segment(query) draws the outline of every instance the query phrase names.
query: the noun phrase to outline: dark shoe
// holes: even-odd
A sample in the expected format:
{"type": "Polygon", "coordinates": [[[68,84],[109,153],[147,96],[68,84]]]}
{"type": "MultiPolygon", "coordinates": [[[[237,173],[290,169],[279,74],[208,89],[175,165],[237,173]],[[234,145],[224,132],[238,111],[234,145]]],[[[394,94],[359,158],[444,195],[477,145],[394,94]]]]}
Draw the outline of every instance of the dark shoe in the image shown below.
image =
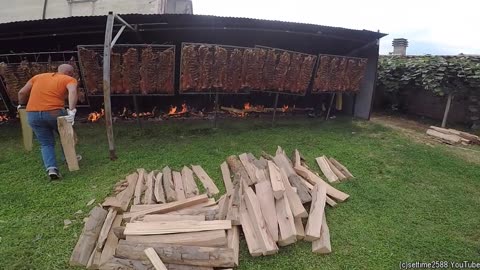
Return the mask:
{"type": "Polygon", "coordinates": [[[48,170],[48,175],[50,178],[50,180],[57,180],[61,177],[59,173],[58,169],[55,169],[53,168],[48,170]]]}

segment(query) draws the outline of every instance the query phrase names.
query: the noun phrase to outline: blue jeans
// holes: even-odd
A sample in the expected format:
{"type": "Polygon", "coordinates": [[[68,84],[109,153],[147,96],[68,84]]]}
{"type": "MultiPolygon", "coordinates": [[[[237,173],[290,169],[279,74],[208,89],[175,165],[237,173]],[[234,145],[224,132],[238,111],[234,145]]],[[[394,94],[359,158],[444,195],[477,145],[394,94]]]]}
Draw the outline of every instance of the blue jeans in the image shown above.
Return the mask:
{"type": "Polygon", "coordinates": [[[44,164],[46,170],[53,169],[58,169],[57,165],[55,151],[55,140],[54,133],[58,133],[57,121],[57,117],[60,116],[65,115],[65,110],[61,109],[59,110],[46,111],[32,112],[27,112],[28,122],[36,136],[36,137],[40,144],[42,157],[44,164]]]}

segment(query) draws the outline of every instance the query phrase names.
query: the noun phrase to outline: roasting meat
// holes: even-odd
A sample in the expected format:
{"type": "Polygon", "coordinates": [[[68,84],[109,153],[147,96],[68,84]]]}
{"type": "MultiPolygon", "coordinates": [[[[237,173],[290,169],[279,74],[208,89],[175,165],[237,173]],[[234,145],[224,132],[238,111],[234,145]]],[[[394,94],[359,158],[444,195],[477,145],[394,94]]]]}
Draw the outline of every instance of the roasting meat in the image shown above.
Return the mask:
{"type": "Polygon", "coordinates": [[[225,90],[228,92],[232,92],[233,93],[238,92],[241,88],[242,80],[241,76],[242,70],[242,63],[243,55],[242,51],[238,49],[234,49],[230,54],[229,61],[228,59],[227,74],[227,86],[225,90]]]}
{"type": "Polygon", "coordinates": [[[200,63],[200,89],[196,89],[199,90],[208,90],[212,88],[213,78],[213,70],[214,58],[211,46],[203,45],[201,45],[198,50],[199,57],[200,63]]]}
{"type": "Polygon", "coordinates": [[[301,66],[296,86],[296,93],[300,93],[305,94],[310,84],[316,60],[316,56],[312,56],[308,55],[304,59],[301,66]]]}
{"type": "Polygon", "coordinates": [[[160,56],[158,52],[154,52],[151,47],[146,47],[148,48],[143,49],[141,55],[140,75],[141,79],[140,84],[140,89],[142,94],[146,95],[150,93],[155,92],[157,83],[159,76],[157,69],[157,64],[159,60],[160,56]]]}
{"type": "Polygon", "coordinates": [[[196,49],[194,45],[187,45],[182,48],[182,72],[180,80],[180,91],[185,92],[191,90],[195,90],[199,87],[200,74],[199,70],[200,66],[196,49]]]}
{"type": "Polygon", "coordinates": [[[260,90],[273,90],[275,89],[274,78],[277,60],[278,55],[277,54],[274,49],[270,49],[267,54],[263,70],[263,80],[264,86],[265,87],[260,90]]]}
{"type": "Polygon", "coordinates": [[[21,86],[25,85],[27,82],[32,77],[29,65],[29,62],[23,59],[17,68],[17,77],[21,86]]]}
{"type": "Polygon", "coordinates": [[[348,90],[351,91],[357,91],[360,89],[360,85],[362,81],[365,74],[367,62],[367,59],[357,59],[355,64],[351,66],[349,64],[349,79],[348,90]]]}
{"type": "Polygon", "coordinates": [[[157,92],[162,93],[170,94],[174,94],[174,65],[175,57],[173,49],[170,48],[160,53],[160,60],[158,65],[159,75],[159,80],[157,86],[157,92]]]}
{"type": "Polygon", "coordinates": [[[18,102],[18,93],[22,86],[23,87],[20,83],[14,72],[14,67],[13,69],[12,65],[8,64],[2,62],[1,64],[0,62],[0,75],[3,77],[6,88],[6,92],[11,102],[16,103],[18,102]]]}
{"type": "Polygon", "coordinates": [[[302,55],[297,53],[294,53],[291,58],[290,65],[287,72],[283,88],[287,91],[292,92],[297,92],[297,82],[299,78],[302,62],[302,55]]]}
{"type": "MultiPolygon", "coordinates": [[[[95,94],[101,91],[103,83],[102,82],[102,69],[99,64],[98,54],[95,51],[83,48],[79,48],[79,55],[82,68],[83,74],[85,80],[84,85],[87,89],[90,94],[95,94]]],[[[50,66],[46,69],[50,70],[50,66]]]]}
{"type": "Polygon", "coordinates": [[[217,89],[223,89],[225,85],[226,81],[227,69],[227,63],[228,53],[226,49],[218,46],[215,46],[214,61],[214,74],[213,87],[217,89]]]}
{"type": "Polygon", "coordinates": [[[140,87],[140,82],[141,78],[139,68],[140,67],[138,50],[134,48],[129,48],[122,56],[123,66],[122,71],[123,89],[126,94],[133,93],[139,93],[140,87]]]}
{"type": "Polygon", "coordinates": [[[263,75],[263,70],[266,58],[267,52],[265,49],[257,48],[255,50],[255,63],[253,75],[254,75],[252,79],[253,80],[252,85],[252,89],[260,90],[265,88],[262,73],[263,75]]]}
{"type": "Polygon", "coordinates": [[[290,53],[287,52],[283,52],[280,57],[277,65],[275,69],[274,78],[272,86],[272,90],[283,91],[284,88],[284,84],[290,63],[290,53]]]}
{"type": "Polygon", "coordinates": [[[253,87],[254,82],[256,61],[255,60],[255,54],[254,49],[245,49],[244,52],[243,56],[242,71],[242,89],[248,89],[253,87]]]}
{"type": "Polygon", "coordinates": [[[122,57],[120,53],[112,53],[111,56],[111,64],[110,62],[111,70],[111,93],[114,94],[123,94],[123,87],[122,72],[121,59],[122,57]]]}

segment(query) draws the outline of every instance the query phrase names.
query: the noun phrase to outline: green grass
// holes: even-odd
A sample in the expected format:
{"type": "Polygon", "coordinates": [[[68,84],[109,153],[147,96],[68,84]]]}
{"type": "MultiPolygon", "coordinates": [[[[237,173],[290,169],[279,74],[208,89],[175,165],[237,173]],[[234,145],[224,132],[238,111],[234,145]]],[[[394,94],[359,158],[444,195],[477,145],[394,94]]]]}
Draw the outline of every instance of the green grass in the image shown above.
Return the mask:
{"type": "Polygon", "coordinates": [[[82,220],[93,206],[85,206],[93,198],[100,203],[111,191],[113,184],[137,168],[158,169],[166,165],[179,170],[183,165],[200,164],[214,178],[223,193],[224,189],[221,179],[219,165],[229,155],[250,152],[259,155],[262,150],[272,153],[279,144],[289,153],[297,147],[307,159],[310,167],[318,171],[314,158],[321,155],[333,156],[347,166],[357,178],[338,184],[338,188],[350,194],[351,198],[334,209],[327,209],[333,252],[329,255],[311,254],[311,244],[304,242],[281,248],[278,255],[258,258],[249,257],[245,242],[241,243],[240,269],[398,269],[399,261],[420,261],[443,260],[453,261],[476,260],[480,257],[480,166],[461,159],[447,152],[443,146],[433,147],[416,143],[392,130],[371,123],[342,119],[326,122],[311,120],[280,121],[277,127],[272,129],[267,121],[237,119],[222,123],[220,129],[212,130],[209,121],[145,123],[144,129],[140,131],[135,124],[116,124],[115,129],[118,158],[115,162],[109,161],[104,127],[100,124],[81,124],[76,127],[80,140],[77,150],[83,155],[80,171],[70,173],[62,166],[64,180],[56,183],[48,181],[44,175],[37,144],[32,153],[25,153],[20,142],[19,126],[0,126],[0,269],[70,269],[67,262],[83,226],[82,220]],[[63,224],[64,219],[71,219],[74,223],[66,229],[63,224]],[[74,214],[81,209],[83,214],[74,214]]]}

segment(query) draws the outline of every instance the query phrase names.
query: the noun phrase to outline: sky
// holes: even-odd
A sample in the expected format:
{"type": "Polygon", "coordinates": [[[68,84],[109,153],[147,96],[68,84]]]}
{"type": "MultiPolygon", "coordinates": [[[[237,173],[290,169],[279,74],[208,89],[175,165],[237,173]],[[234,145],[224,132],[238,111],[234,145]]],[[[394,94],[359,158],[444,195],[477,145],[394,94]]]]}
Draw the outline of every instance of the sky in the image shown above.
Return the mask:
{"type": "Polygon", "coordinates": [[[406,38],[409,42],[407,54],[417,55],[428,54],[454,55],[462,53],[467,54],[480,54],[480,0],[474,0],[398,0],[394,1],[390,0],[332,0],[326,1],[320,0],[193,0],[193,10],[195,14],[254,18],[316,24],[362,30],[363,29],[382,32],[389,35],[381,39],[380,46],[380,54],[387,54],[392,51],[392,38],[406,38]]]}

